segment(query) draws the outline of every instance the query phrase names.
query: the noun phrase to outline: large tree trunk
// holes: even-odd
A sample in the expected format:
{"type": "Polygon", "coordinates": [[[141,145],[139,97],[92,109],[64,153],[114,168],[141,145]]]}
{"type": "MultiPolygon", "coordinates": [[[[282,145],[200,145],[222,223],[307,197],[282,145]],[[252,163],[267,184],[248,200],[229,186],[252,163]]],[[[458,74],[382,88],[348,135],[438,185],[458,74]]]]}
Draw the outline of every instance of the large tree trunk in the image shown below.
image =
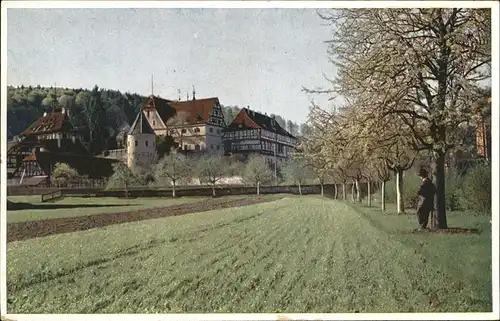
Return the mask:
{"type": "Polygon", "coordinates": [[[397,197],[397,214],[401,214],[405,212],[404,202],[403,191],[403,170],[397,168],[396,173],[396,177],[397,197]]]}
{"type": "Polygon", "coordinates": [[[434,183],[436,187],[436,191],[434,205],[434,211],[432,221],[431,220],[432,227],[442,229],[446,229],[447,227],[446,209],[445,202],[445,155],[441,153],[436,153],[433,164],[433,169],[434,183]]]}
{"type": "Polygon", "coordinates": [[[355,182],[352,182],[351,187],[351,198],[352,202],[355,202],[355,182]]]}
{"type": "Polygon", "coordinates": [[[302,183],[298,183],[299,194],[302,195],[301,184],[302,183]]]}
{"type": "Polygon", "coordinates": [[[355,180],[356,192],[356,200],[357,202],[361,202],[361,191],[360,186],[359,179],[357,179],[355,180]]]}
{"type": "Polygon", "coordinates": [[[260,182],[257,182],[257,195],[260,195],[260,182]]]}
{"type": "Polygon", "coordinates": [[[172,191],[172,197],[174,197],[175,199],[176,195],[176,182],[174,179],[172,182],[172,188],[173,186],[172,191]]]}
{"type": "Polygon", "coordinates": [[[386,182],[383,180],[382,179],[381,186],[381,203],[382,211],[384,211],[386,210],[385,195],[385,186],[386,182]]]}
{"type": "Polygon", "coordinates": [[[370,180],[368,180],[367,184],[367,188],[368,206],[372,207],[371,206],[371,184],[370,180]]]}
{"type": "Polygon", "coordinates": [[[322,182],[321,184],[321,195],[323,198],[324,194],[324,187],[322,182]]]}
{"type": "Polygon", "coordinates": [[[333,184],[334,190],[334,199],[337,199],[338,195],[338,193],[337,184],[333,184]]]}
{"type": "Polygon", "coordinates": [[[213,197],[217,196],[216,195],[215,187],[215,183],[213,183],[212,186],[213,197]]]}
{"type": "Polygon", "coordinates": [[[346,192],[346,185],[345,181],[342,185],[343,189],[343,199],[345,202],[347,197],[346,192]]]}

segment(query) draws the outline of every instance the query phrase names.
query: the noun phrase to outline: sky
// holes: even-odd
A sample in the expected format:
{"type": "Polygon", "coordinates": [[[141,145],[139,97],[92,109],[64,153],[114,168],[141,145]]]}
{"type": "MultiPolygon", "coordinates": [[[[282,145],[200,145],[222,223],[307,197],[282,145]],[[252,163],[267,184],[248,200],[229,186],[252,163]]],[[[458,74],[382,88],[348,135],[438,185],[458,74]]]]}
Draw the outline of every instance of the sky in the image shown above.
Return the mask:
{"type": "Polygon", "coordinates": [[[9,85],[35,85],[77,88],[92,88],[95,84],[102,88],[133,92],[145,95],[151,94],[151,74],[154,80],[153,93],[167,99],[178,99],[180,90],[182,100],[192,96],[193,84],[196,91],[196,98],[218,97],[223,106],[235,105],[278,115],[298,123],[306,121],[311,98],[321,104],[327,103],[327,97],[309,96],[301,90],[303,86],[308,88],[329,87],[324,75],[332,76],[334,68],[328,60],[325,41],[329,40],[331,27],[318,17],[315,9],[188,9],[7,9],[7,81],[9,85]]]}

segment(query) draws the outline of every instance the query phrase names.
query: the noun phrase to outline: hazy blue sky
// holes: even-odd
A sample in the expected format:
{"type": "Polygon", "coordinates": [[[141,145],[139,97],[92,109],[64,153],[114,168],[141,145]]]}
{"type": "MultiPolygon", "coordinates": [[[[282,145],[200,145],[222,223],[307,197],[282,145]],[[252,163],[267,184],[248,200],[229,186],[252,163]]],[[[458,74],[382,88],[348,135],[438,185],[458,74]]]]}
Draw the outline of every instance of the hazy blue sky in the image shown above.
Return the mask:
{"type": "MultiPolygon", "coordinates": [[[[195,86],[197,98],[217,96],[224,105],[249,106],[253,109],[277,114],[297,122],[303,122],[308,114],[309,97],[300,90],[302,86],[310,87],[327,86],[322,73],[332,74],[333,68],[327,59],[324,41],[329,39],[329,28],[317,15],[315,10],[307,9],[8,9],[8,84],[13,85],[51,85],[89,88],[96,84],[100,87],[140,93],[146,95],[151,93],[151,74],[154,74],[154,93],[166,98],[177,99],[180,88],[182,99],[186,99],[186,93],[195,86]]],[[[325,99],[315,98],[318,102],[325,99]]]]}

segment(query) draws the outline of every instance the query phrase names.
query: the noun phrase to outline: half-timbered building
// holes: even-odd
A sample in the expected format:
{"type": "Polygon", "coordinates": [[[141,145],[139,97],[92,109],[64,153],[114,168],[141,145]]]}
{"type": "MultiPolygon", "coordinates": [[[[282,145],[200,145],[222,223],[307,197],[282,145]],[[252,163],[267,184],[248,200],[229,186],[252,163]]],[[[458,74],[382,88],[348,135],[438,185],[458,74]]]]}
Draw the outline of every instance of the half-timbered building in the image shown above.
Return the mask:
{"type": "Polygon", "coordinates": [[[252,154],[256,154],[263,155],[267,163],[271,166],[276,162],[278,165],[291,157],[296,145],[296,138],[287,131],[273,118],[247,108],[243,108],[234,119],[231,124],[227,126],[224,132],[224,148],[226,154],[235,155],[240,155],[245,158],[252,154]]]}
{"type": "Polygon", "coordinates": [[[57,163],[66,163],[77,170],[81,175],[85,175],[92,179],[101,179],[112,174],[112,164],[116,160],[97,158],[92,156],[82,142],[82,135],[75,130],[70,121],[67,111],[63,108],[56,108],[53,112],[45,113],[17,137],[17,141],[11,143],[7,155],[7,173],[11,183],[37,185],[49,182],[52,171],[57,163]]]}
{"type": "Polygon", "coordinates": [[[222,150],[222,136],[225,123],[221,105],[217,97],[199,99],[193,98],[192,100],[178,101],[165,100],[156,96],[150,96],[149,100],[145,103],[142,109],[149,123],[157,136],[167,135],[172,136],[182,150],[187,151],[222,150]]]}

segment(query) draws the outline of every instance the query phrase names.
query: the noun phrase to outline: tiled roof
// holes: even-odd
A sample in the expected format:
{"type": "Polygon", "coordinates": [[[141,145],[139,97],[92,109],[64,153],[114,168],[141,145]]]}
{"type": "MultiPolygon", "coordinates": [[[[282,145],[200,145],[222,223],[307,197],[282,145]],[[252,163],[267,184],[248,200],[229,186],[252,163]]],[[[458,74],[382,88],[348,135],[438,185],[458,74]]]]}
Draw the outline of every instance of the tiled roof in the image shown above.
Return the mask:
{"type": "Polygon", "coordinates": [[[146,111],[156,109],[164,123],[165,123],[177,114],[186,114],[186,122],[191,124],[209,121],[211,116],[213,107],[219,104],[219,101],[217,97],[198,99],[183,101],[174,101],[166,100],[155,96],[150,98],[143,106],[142,109],[146,111]]]}
{"type": "Polygon", "coordinates": [[[155,134],[149,123],[146,118],[144,116],[142,111],[140,111],[137,116],[134,122],[130,128],[127,135],[144,134],[155,134]]]}
{"type": "Polygon", "coordinates": [[[186,122],[190,123],[196,123],[209,121],[211,116],[212,112],[214,106],[219,105],[219,101],[217,97],[213,97],[211,98],[199,99],[184,101],[173,101],[168,104],[175,109],[177,114],[181,113],[185,113],[187,116],[186,122]]]}
{"type": "Polygon", "coordinates": [[[278,134],[295,138],[294,136],[287,132],[284,128],[280,126],[278,122],[272,118],[268,116],[252,110],[248,110],[247,108],[243,108],[232,122],[225,130],[231,131],[241,129],[265,129],[278,134]]]}
{"type": "Polygon", "coordinates": [[[36,135],[52,133],[61,132],[70,132],[74,129],[68,117],[67,113],[57,112],[51,112],[46,115],[41,117],[26,129],[22,134],[25,135],[36,135]]]}

